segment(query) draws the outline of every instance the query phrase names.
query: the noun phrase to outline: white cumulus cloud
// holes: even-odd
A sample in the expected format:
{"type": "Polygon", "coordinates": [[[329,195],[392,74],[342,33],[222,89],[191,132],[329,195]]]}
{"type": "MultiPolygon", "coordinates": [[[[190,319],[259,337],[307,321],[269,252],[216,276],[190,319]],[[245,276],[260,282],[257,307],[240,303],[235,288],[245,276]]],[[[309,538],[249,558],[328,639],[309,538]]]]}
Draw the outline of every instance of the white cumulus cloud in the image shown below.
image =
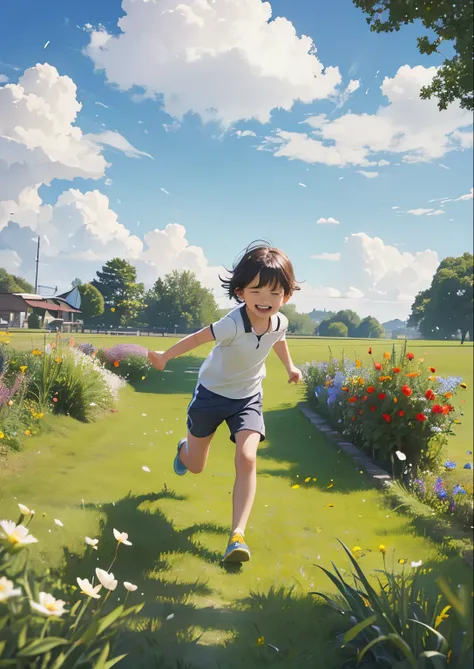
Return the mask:
{"type": "Polygon", "coordinates": [[[341,223],[333,217],[325,218],[322,217],[318,219],[317,224],[321,225],[324,224],[334,225],[338,225],[341,223]]]}
{"type": "Polygon", "coordinates": [[[311,133],[291,132],[279,129],[272,135],[266,137],[260,149],[272,150],[275,156],[335,166],[356,165],[364,167],[376,165],[379,158],[377,154],[384,152],[402,155],[405,163],[425,162],[440,158],[450,151],[472,147],[472,115],[455,103],[451,104],[446,111],[440,113],[435,99],[423,100],[419,97],[421,87],[431,82],[436,73],[436,68],[412,67],[404,64],[393,78],[385,77],[381,89],[388,102],[380,107],[375,114],[361,114],[347,113],[333,120],[325,114],[308,117],[303,123],[312,127],[311,133]]]}
{"type": "Polygon", "coordinates": [[[241,119],[255,119],[263,123],[269,122],[272,110],[278,108],[289,110],[297,100],[306,103],[333,96],[342,78],[337,67],[323,67],[310,37],[297,35],[294,25],[284,17],[272,18],[271,3],[258,0],[162,0],[156,3],[145,0],[122,0],[124,14],[118,21],[119,32],[110,33],[103,27],[90,31],[90,41],[85,51],[93,61],[97,70],[103,70],[108,81],[125,91],[137,87],[143,92],[136,99],[150,98],[158,99],[167,113],[180,120],[188,112],[199,114],[204,121],[216,120],[227,126],[241,119]]]}
{"type": "Polygon", "coordinates": [[[2,74],[0,74],[0,84],[1,84],[5,83],[9,81],[9,79],[6,75],[2,74]]]}

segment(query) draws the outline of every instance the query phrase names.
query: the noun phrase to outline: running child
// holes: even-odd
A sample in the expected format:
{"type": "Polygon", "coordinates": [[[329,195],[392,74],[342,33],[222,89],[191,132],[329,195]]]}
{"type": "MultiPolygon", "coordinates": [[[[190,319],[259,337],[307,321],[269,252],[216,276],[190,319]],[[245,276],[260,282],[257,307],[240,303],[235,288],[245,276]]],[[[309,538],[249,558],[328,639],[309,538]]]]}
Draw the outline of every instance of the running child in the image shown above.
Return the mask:
{"type": "Polygon", "coordinates": [[[233,269],[229,279],[220,278],[229,298],[236,300],[239,305],[216,323],[184,338],[165,352],[149,352],[148,357],[155,368],[162,372],[169,361],[204,344],[215,342],[215,347],[201,366],[195,391],[187,412],[188,435],[178,443],[174,466],[175,473],[182,476],[189,471],[197,475],[204,470],[208,457],[210,445],[218,427],[225,421],[230,429],[230,438],[236,445],[233,497],[232,532],[222,562],[242,562],[250,560],[250,551],[244,538],[246,526],[256,493],[256,457],[258,446],[265,438],[265,428],[262,407],[262,382],[265,376],[265,360],[273,347],[288,373],[288,383],[299,383],[302,377],[300,370],[293,364],[286,340],[287,319],[279,310],[291,297],[294,291],[299,290],[290,260],[280,249],[270,247],[266,242],[249,246],[233,269]]]}

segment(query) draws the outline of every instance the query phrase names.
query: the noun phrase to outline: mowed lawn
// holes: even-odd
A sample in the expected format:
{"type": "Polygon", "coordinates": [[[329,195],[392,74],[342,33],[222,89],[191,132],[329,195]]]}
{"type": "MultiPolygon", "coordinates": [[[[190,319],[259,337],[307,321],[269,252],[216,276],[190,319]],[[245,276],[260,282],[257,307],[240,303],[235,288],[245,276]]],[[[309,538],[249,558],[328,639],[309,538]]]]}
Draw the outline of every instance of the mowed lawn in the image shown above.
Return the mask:
{"type": "MultiPolygon", "coordinates": [[[[112,529],[128,532],[132,547],[122,546],[114,572],[120,581],[127,580],[140,586],[130,600],[146,601],[142,628],[123,640],[128,645],[146,643],[147,652],[132,663],[119,666],[148,667],[152,650],[199,667],[261,667],[279,660],[280,667],[314,667],[314,657],[327,669],[339,666],[330,652],[328,613],[306,595],[311,590],[330,590],[330,583],[316,565],[350,568],[337,539],[366,551],[361,564],[368,570],[382,567],[378,546],[383,543],[398,570],[398,559],[423,560],[425,565],[455,578],[455,584],[469,581],[470,571],[460,559],[444,555],[443,548],[424,538],[422,530],[408,518],[386,508],[383,495],[372,488],[361,473],[302,416],[297,407],[305,389],[287,385],[286,371],[273,353],[268,360],[264,402],[268,436],[259,453],[257,498],[247,533],[253,561],[239,569],[227,571],[219,563],[228,538],[233,478],[233,446],[224,425],[215,437],[207,470],[198,476],[175,477],[172,466],[177,440],[185,434],[185,414],[196,380],[198,369],[207,347],[171,362],[165,373],[154,372],[135,390],[129,387],[122,392],[118,413],[111,413],[95,424],[83,425],[66,418],[53,419],[54,431],[26,442],[22,453],[10,455],[0,471],[0,517],[16,519],[18,501],[37,511],[32,530],[40,541],[31,554],[38,565],[58,565],[69,554],[67,576],[74,583],[76,576],[91,578],[96,565],[106,569],[116,549],[112,529]],[[84,556],[84,536],[100,538],[99,551],[84,556]],[[256,645],[260,636],[279,650],[256,645]],[[65,527],[58,527],[53,519],[60,519],[65,527]],[[284,591],[294,588],[289,600],[284,591]]],[[[472,375],[472,348],[416,342],[411,348],[442,374],[472,375]]],[[[328,357],[327,340],[289,340],[296,364],[328,357]]],[[[466,420],[450,449],[462,460],[471,440],[472,389],[466,391],[466,420]]],[[[345,341],[345,355],[367,358],[368,342],[345,341]]],[[[172,345],[172,338],[143,338],[125,340],[158,349],[172,345]]],[[[41,338],[15,334],[13,344],[24,349],[41,344],[41,338]]],[[[125,339],[84,336],[99,346],[110,346],[125,339]]],[[[372,343],[376,356],[386,350],[388,343],[372,343]]],[[[332,353],[338,355],[343,345],[332,340],[332,353]]]]}

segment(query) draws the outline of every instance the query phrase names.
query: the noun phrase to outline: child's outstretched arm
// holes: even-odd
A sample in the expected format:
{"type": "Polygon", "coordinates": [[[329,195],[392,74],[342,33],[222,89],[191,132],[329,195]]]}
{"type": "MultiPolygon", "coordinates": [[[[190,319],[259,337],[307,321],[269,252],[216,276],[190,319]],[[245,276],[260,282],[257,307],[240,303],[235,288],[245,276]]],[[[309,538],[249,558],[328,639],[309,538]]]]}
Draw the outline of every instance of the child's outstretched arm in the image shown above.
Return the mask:
{"type": "Polygon", "coordinates": [[[300,370],[295,366],[292,360],[286,339],[276,343],[273,347],[278,357],[281,361],[285,367],[288,373],[289,378],[288,383],[294,383],[298,384],[302,378],[302,374],[300,370]]]}
{"type": "Polygon", "coordinates": [[[169,361],[194,349],[204,344],[214,341],[214,337],[210,327],[207,327],[199,331],[182,339],[166,351],[162,352],[154,351],[149,351],[148,358],[153,366],[160,371],[163,371],[169,361]]]}

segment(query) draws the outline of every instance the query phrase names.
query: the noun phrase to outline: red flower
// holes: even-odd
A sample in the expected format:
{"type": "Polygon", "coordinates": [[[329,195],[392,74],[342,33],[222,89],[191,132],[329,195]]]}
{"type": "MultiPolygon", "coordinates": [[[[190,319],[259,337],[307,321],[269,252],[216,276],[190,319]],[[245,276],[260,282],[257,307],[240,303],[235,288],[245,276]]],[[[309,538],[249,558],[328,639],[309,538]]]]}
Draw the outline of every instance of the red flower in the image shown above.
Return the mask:
{"type": "Polygon", "coordinates": [[[401,368],[397,367],[394,367],[393,370],[392,370],[394,374],[397,374],[401,372],[401,368]]]}
{"type": "Polygon", "coordinates": [[[364,398],[362,398],[364,402],[367,401],[368,397],[366,394],[365,396],[362,397],[364,398]]]}
{"type": "Polygon", "coordinates": [[[358,398],[355,396],[352,397],[348,399],[348,403],[356,403],[358,398]]]}
{"type": "Polygon", "coordinates": [[[411,388],[407,385],[403,385],[401,389],[402,393],[407,397],[409,397],[411,396],[413,392],[411,388]]]}
{"type": "Polygon", "coordinates": [[[383,414],[382,415],[383,419],[388,423],[392,422],[391,421],[391,416],[389,414],[385,413],[383,414]]]}
{"type": "Polygon", "coordinates": [[[445,416],[446,415],[450,413],[450,405],[443,405],[442,408],[442,412],[445,416]]]}
{"type": "Polygon", "coordinates": [[[55,404],[56,403],[58,402],[58,398],[57,397],[53,397],[52,400],[55,404]]]}
{"type": "Polygon", "coordinates": [[[374,363],[375,369],[377,370],[381,370],[382,368],[382,364],[380,363],[374,363]]]}
{"type": "Polygon", "coordinates": [[[369,355],[372,355],[372,347],[369,347],[368,351],[369,355]]]}
{"type": "Polygon", "coordinates": [[[385,393],[381,393],[378,395],[378,399],[382,400],[382,401],[386,398],[386,394],[385,393]]]}
{"type": "Polygon", "coordinates": [[[449,404],[447,406],[449,410],[449,414],[450,413],[455,411],[455,407],[453,405],[449,404]]]}
{"type": "Polygon", "coordinates": [[[432,407],[432,413],[437,414],[442,414],[444,413],[442,405],[436,404],[432,407]]]}
{"type": "Polygon", "coordinates": [[[405,415],[405,411],[401,410],[398,411],[398,416],[403,417],[405,415]]]}
{"type": "Polygon", "coordinates": [[[415,356],[413,353],[409,352],[406,355],[407,359],[410,361],[414,360],[415,356]]]}
{"type": "Polygon", "coordinates": [[[370,387],[367,387],[366,391],[368,392],[366,393],[372,394],[375,390],[376,389],[372,386],[368,386],[370,387]]]}
{"type": "Polygon", "coordinates": [[[422,413],[420,413],[416,415],[416,419],[420,422],[423,422],[427,420],[427,416],[424,414],[422,413]]]}
{"type": "Polygon", "coordinates": [[[435,399],[435,394],[432,389],[428,389],[425,394],[426,399],[432,401],[435,399]]]}
{"type": "Polygon", "coordinates": [[[430,368],[430,372],[434,374],[436,370],[434,367],[430,367],[429,370],[430,368]]]}
{"type": "Polygon", "coordinates": [[[370,408],[371,412],[375,412],[376,408],[375,406],[371,406],[370,408]]]}

